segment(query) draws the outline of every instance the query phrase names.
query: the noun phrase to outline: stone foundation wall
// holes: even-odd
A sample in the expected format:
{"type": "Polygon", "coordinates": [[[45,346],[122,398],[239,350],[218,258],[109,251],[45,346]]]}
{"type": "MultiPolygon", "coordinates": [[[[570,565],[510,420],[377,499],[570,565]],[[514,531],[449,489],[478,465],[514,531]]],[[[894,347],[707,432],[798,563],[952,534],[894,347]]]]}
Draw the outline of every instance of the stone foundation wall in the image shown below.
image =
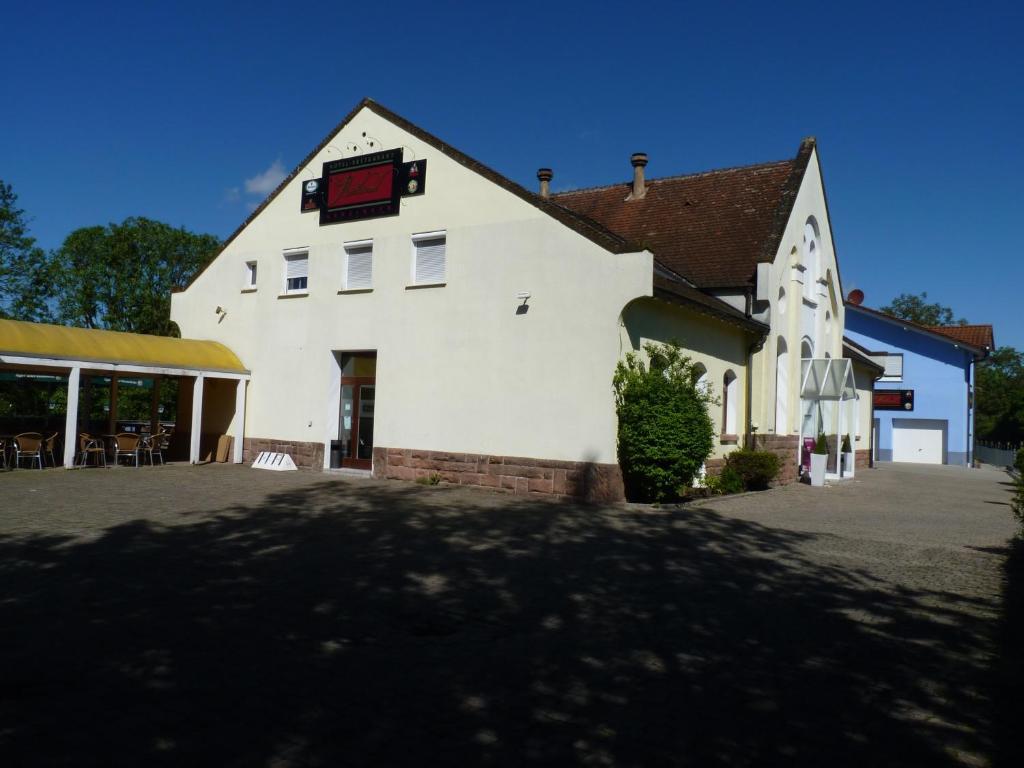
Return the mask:
{"type": "Polygon", "coordinates": [[[870,468],[871,464],[870,459],[871,453],[871,449],[859,449],[855,451],[855,471],[857,470],[870,468]]]}
{"type": "Polygon", "coordinates": [[[324,465],[324,444],[320,443],[280,440],[269,438],[253,438],[245,437],[243,441],[243,461],[247,463],[252,462],[260,452],[267,451],[284,453],[289,454],[297,466],[321,469],[324,465]]]}
{"type": "Polygon", "coordinates": [[[745,441],[746,447],[758,450],[770,451],[780,457],[780,471],[773,485],[786,485],[797,481],[798,477],[797,450],[799,443],[799,435],[748,434],[745,441]]]}
{"type": "Polygon", "coordinates": [[[720,475],[725,465],[725,458],[716,458],[714,459],[708,459],[705,463],[705,470],[706,476],[712,476],[712,477],[720,475]]]}
{"type": "Polygon", "coordinates": [[[491,489],[519,495],[541,495],[596,502],[617,502],[625,499],[621,472],[617,464],[601,464],[528,458],[380,447],[373,449],[373,476],[382,479],[412,480],[437,474],[443,482],[491,489]]]}

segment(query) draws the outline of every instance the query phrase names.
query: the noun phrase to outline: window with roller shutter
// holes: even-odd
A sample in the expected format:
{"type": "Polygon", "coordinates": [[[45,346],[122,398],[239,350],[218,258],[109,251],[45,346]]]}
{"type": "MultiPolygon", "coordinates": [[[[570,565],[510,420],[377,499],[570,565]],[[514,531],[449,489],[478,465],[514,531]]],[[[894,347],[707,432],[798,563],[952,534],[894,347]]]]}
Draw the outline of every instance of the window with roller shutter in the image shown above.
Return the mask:
{"type": "Polygon", "coordinates": [[[413,285],[443,285],[446,280],[446,233],[442,232],[413,236],[414,255],[413,274],[413,285]]]}
{"type": "Polygon", "coordinates": [[[284,293],[288,294],[308,292],[308,252],[301,252],[286,253],[284,257],[285,261],[285,280],[284,293]]]}
{"type": "Polygon", "coordinates": [[[343,290],[372,290],[372,274],[373,246],[372,241],[364,242],[345,244],[346,265],[343,290]]]}

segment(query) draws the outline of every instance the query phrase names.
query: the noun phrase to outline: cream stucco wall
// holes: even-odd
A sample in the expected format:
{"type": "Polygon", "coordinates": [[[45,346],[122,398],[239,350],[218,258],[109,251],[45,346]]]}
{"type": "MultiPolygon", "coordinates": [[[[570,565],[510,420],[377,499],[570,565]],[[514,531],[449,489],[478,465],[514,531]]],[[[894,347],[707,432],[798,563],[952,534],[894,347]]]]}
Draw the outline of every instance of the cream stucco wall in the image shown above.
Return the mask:
{"type": "Polygon", "coordinates": [[[615,462],[615,420],[610,377],[620,353],[618,325],[621,310],[633,299],[651,294],[652,258],[649,252],[614,255],[364,107],[184,292],[173,295],[172,317],[185,337],[223,341],[253,373],[247,391],[246,436],[325,443],[337,437],[339,378],[336,351],[376,350],[378,357],[374,443],[380,446],[602,462],[615,462]],[[339,159],[345,147],[365,144],[364,132],[382,148],[405,147],[405,159],[428,159],[426,194],[402,200],[401,215],[319,227],[318,213],[299,213],[301,183],[321,175],[322,162],[339,159]],[[409,289],[413,255],[412,234],[440,230],[447,232],[447,277],[445,287],[409,289]],[[373,239],[373,291],[342,295],[343,242],[373,239]],[[282,298],[284,249],[309,249],[309,295],[282,298]],[[258,262],[257,291],[243,292],[244,263],[258,262]],[[517,314],[517,292],[531,293],[526,314],[517,314]]]}
{"type": "Polygon", "coordinates": [[[769,271],[768,318],[772,331],[762,350],[755,355],[753,365],[753,422],[761,432],[799,435],[799,389],[801,369],[801,343],[804,338],[811,340],[814,358],[841,358],[845,312],[817,151],[812,154],[779,247],[769,271]],[[779,337],[785,340],[788,351],[788,395],[786,402],[787,425],[776,425],[777,358],[779,337]],[[805,225],[813,218],[817,225],[818,269],[812,271],[804,252],[805,225]],[[804,283],[814,275],[811,297],[805,297],[804,283]],[[785,301],[780,301],[780,288],[785,289],[785,301]]]}
{"type": "Polygon", "coordinates": [[[866,450],[871,447],[872,431],[872,417],[873,411],[872,406],[875,372],[871,369],[854,361],[853,368],[856,389],[858,398],[857,403],[858,412],[857,413],[855,450],[866,450]]]}
{"type": "MultiPolygon", "coordinates": [[[[724,424],[722,393],[725,374],[730,371],[737,377],[735,407],[736,433],[743,434],[745,427],[746,403],[746,354],[754,339],[740,328],[674,304],[651,298],[634,300],[623,311],[620,335],[623,354],[632,351],[641,351],[646,343],[677,342],[693,362],[703,365],[707,372],[707,381],[711,392],[718,400],[718,404],[708,407],[717,436],[722,433],[724,424]]],[[[724,444],[717,437],[713,457],[718,458],[739,447],[740,443],[724,444]]]]}

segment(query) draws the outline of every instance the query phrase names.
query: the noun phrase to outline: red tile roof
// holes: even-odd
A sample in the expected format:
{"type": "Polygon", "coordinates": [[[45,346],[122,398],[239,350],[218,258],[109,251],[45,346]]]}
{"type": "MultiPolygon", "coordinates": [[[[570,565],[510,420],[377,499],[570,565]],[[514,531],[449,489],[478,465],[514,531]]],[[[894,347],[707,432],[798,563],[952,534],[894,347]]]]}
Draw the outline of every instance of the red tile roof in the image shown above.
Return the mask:
{"type": "Polygon", "coordinates": [[[994,349],[994,334],[992,325],[980,324],[976,325],[940,326],[925,326],[930,330],[958,341],[964,344],[985,349],[994,349]]]}
{"type": "Polygon", "coordinates": [[[860,312],[880,318],[888,322],[910,328],[939,337],[962,344],[970,348],[978,355],[982,357],[987,356],[988,351],[994,349],[994,336],[991,325],[939,326],[926,326],[867,307],[861,304],[854,304],[847,302],[845,306],[847,312],[860,312]]]}
{"type": "Polygon", "coordinates": [[[813,139],[804,140],[795,159],[647,181],[645,198],[627,201],[632,185],[628,183],[557,193],[550,198],[566,208],[601,225],[629,241],[652,251],[657,261],[702,288],[746,287],[753,283],[757,262],[772,261],[814,145],[813,139]]]}

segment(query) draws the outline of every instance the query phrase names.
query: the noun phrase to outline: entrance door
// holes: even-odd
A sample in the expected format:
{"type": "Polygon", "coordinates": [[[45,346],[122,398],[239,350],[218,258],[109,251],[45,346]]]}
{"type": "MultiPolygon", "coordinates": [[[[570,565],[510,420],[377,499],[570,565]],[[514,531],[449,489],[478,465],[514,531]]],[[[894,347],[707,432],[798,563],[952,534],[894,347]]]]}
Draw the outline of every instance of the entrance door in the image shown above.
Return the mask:
{"type": "Polygon", "coordinates": [[[347,353],[342,356],[341,399],[339,432],[342,454],[341,467],[370,469],[372,465],[376,354],[372,353],[347,353]]]}

